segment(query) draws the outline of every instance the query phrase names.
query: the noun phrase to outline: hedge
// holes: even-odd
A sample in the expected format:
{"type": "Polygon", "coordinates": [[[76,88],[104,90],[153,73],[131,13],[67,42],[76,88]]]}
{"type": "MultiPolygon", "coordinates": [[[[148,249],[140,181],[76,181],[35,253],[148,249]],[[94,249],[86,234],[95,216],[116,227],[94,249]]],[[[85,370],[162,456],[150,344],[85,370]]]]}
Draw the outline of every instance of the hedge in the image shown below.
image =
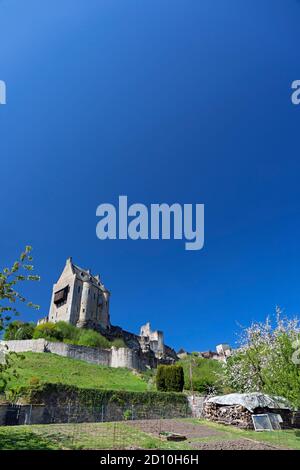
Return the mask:
{"type": "Polygon", "coordinates": [[[182,392],[184,385],[184,372],[182,366],[174,365],[159,365],[157,371],[156,380],[157,390],[165,392],[182,392]]]}

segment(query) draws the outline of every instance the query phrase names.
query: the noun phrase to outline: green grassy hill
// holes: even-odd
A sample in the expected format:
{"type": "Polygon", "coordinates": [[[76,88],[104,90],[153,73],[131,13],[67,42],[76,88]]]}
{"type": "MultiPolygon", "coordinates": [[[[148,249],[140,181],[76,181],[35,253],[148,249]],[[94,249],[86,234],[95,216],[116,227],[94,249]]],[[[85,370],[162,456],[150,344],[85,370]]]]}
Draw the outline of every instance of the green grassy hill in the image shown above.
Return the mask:
{"type": "Polygon", "coordinates": [[[212,389],[218,392],[222,390],[222,364],[216,360],[200,358],[195,355],[191,354],[180,360],[178,364],[182,366],[184,370],[185,384],[184,388],[187,390],[191,390],[190,372],[192,369],[192,386],[193,390],[203,394],[207,393],[212,389]]]}
{"type": "Polygon", "coordinates": [[[104,366],[90,364],[83,361],[73,359],[59,356],[54,354],[40,353],[22,353],[23,359],[16,359],[17,378],[13,377],[7,386],[7,390],[16,389],[20,387],[26,387],[42,383],[60,383],[68,385],[73,385],[82,388],[104,389],[134,391],[143,391],[147,390],[147,382],[141,376],[127,369],[121,368],[112,368],[104,366]]]}

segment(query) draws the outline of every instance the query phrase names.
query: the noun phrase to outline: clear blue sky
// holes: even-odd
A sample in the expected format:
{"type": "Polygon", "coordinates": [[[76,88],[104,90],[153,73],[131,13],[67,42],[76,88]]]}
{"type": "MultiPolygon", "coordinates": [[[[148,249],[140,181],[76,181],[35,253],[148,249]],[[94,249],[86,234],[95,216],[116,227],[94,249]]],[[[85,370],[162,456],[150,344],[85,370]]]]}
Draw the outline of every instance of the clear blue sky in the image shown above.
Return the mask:
{"type": "Polygon", "coordinates": [[[42,0],[1,0],[0,5],[0,79],[7,82],[7,106],[0,106],[1,206],[0,239],[1,267],[13,261],[25,244],[33,245],[36,268],[43,280],[25,289],[32,301],[41,304],[41,312],[24,311],[23,319],[35,319],[48,313],[51,290],[68,256],[73,256],[75,262],[100,274],[104,283],[112,291],[111,321],[135,333],[146,320],[164,331],[168,345],[202,351],[226,340],[234,345],[237,322],[246,325],[254,319],[261,320],[279,304],[291,315],[300,311],[300,173],[299,140],[300,108],[290,103],[290,82],[300,78],[299,46],[300,40],[300,3],[296,0],[42,0]],[[181,241],[99,241],[95,235],[97,205],[104,202],[116,203],[119,194],[127,194],[131,203],[205,203],[205,248],[199,252],[185,251],[181,241]]]}

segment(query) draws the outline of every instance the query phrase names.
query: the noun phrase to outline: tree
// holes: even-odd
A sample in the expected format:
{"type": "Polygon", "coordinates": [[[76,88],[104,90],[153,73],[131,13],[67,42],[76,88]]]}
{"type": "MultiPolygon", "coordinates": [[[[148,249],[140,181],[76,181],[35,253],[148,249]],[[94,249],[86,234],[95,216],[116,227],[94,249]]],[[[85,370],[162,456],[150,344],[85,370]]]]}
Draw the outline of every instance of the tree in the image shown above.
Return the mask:
{"type": "Polygon", "coordinates": [[[182,366],[175,365],[169,366],[164,365],[160,365],[157,370],[156,381],[157,389],[160,391],[169,391],[182,392],[184,385],[184,374],[182,366]]]}
{"type": "Polygon", "coordinates": [[[249,328],[244,328],[240,340],[240,346],[227,361],[224,371],[225,377],[225,383],[235,391],[242,392],[250,392],[257,391],[285,397],[296,407],[300,407],[300,373],[299,364],[294,360],[295,346],[299,341],[300,334],[299,321],[297,318],[292,319],[282,318],[282,313],[280,309],[276,307],[276,319],[274,327],[269,317],[262,323],[253,323],[249,328]]]}
{"type": "Polygon", "coordinates": [[[11,268],[6,267],[0,273],[0,330],[5,329],[5,324],[11,320],[11,315],[19,315],[18,303],[25,304],[29,307],[39,310],[39,306],[26,299],[18,290],[18,286],[26,281],[39,281],[41,277],[31,274],[34,268],[32,264],[33,259],[30,254],[32,250],[31,246],[26,246],[24,251],[21,254],[19,259],[13,264],[11,268]]]}
{"type": "MultiPolygon", "coordinates": [[[[39,306],[33,303],[20,293],[19,288],[20,285],[27,281],[39,281],[40,277],[36,275],[32,274],[34,268],[32,264],[33,259],[31,255],[32,248],[30,246],[26,246],[19,258],[10,268],[7,267],[0,271],[0,331],[6,328],[11,319],[12,315],[19,315],[19,306],[23,304],[35,309],[39,309],[39,306]]],[[[9,378],[10,374],[15,374],[16,372],[12,366],[11,358],[5,353],[0,351],[0,389],[5,387],[6,382],[9,378]]]]}
{"type": "Polygon", "coordinates": [[[21,321],[16,320],[11,322],[7,325],[3,338],[7,341],[10,340],[21,340],[32,339],[35,327],[34,323],[25,323],[21,321]]]}

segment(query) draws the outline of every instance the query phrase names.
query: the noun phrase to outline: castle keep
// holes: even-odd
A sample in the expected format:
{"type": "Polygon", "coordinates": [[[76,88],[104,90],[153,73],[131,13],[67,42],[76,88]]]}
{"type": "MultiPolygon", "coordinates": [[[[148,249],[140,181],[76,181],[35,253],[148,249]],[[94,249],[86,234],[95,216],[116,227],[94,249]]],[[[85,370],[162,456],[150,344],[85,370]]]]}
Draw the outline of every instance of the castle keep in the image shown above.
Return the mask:
{"type": "Polygon", "coordinates": [[[68,258],[65,266],[57,282],[53,287],[49,313],[47,317],[39,321],[39,323],[47,321],[55,323],[59,321],[64,321],[78,327],[95,329],[96,330],[108,330],[110,327],[109,302],[110,293],[101,282],[99,275],[93,276],[89,270],[85,270],[77,266],[72,262],[72,258],[68,258]]]}

